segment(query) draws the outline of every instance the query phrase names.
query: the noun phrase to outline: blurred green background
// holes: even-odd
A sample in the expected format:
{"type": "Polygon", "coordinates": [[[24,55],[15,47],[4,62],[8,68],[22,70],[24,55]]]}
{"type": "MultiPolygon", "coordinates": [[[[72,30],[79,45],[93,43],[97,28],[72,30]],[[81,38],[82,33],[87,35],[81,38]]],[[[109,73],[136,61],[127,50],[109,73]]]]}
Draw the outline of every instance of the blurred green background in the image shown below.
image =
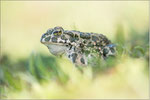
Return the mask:
{"type": "Polygon", "coordinates": [[[148,99],[149,97],[149,37],[149,1],[1,1],[1,46],[0,69],[0,98],[29,99],[29,98],[56,99],[62,98],[63,99],[133,99],[148,99]],[[67,30],[78,30],[84,32],[92,32],[101,33],[107,36],[113,43],[117,44],[117,54],[116,58],[110,58],[105,61],[98,60],[96,65],[93,67],[89,66],[85,67],[76,67],[65,57],[61,57],[61,58],[51,55],[46,47],[40,43],[40,37],[48,28],[52,28],[56,26],[61,26],[67,30]]]}

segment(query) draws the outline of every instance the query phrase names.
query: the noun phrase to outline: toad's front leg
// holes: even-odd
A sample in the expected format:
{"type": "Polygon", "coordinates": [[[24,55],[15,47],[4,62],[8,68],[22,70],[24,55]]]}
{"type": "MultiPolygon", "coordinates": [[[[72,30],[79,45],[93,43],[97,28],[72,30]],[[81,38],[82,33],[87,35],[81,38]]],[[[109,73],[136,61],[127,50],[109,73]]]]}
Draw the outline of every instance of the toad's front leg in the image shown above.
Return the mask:
{"type": "Polygon", "coordinates": [[[87,65],[87,60],[84,54],[83,52],[82,54],[82,50],[75,48],[77,47],[72,47],[71,49],[67,51],[67,55],[68,57],[72,62],[73,63],[78,66],[81,66],[79,65],[83,66],[87,65]]]}

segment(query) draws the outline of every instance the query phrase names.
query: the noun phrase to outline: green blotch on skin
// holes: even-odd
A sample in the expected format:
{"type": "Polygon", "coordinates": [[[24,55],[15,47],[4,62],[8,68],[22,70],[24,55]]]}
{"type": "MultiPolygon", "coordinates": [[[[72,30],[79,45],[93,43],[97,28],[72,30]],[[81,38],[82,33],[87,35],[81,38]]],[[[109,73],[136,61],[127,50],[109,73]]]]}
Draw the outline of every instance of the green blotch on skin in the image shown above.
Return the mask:
{"type": "Polygon", "coordinates": [[[52,39],[52,43],[53,42],[57,43],[57,37],[53,37],[52,39]]]}
{"type": "Polygon", "coordinates": [[[67,39],[64,34],[63,36],[62,34],[61,39],[63,40],[67,40],[67,39]]]}
{"type": "Polygon", "coordinates": [[[75,38],[74,37],[70,37],[69,41],[70,39],[70,42],[75,42],[75,38]]]}
{"type": "Polygon", "coordinates": [[[50,40],[50,37],[48,37],[44,39],[46,40],[44,41],[48,41],[47,42],[50,40]]]}
{"type": "Polygon", "coordinates": [[[106,54],[110,51],[108,49],[104,48],[103,51],[104,54],[106,54]]]}
{"type": "Polygon", "coordinates": [[[85,64],[85,62],[83,58],[80,59],[80,60],[82,64],[85,64]]]}
{"type": "Polygon", "coordinates": [[[98,42],[99,38],[95,36],[92,36],[92,40],[96,42],[97,40],[98,42]]]}
{"type": "Polygon", "coordinates": [[[84,39],[90,39],[90,33],[84,33],[80,32],[80,37],[84,39]]]}
{"type": "Polygon", "coordinates": [[[75,54],[74,52],[72,55],[72,61],[75,63],[77,56],[76,52],[75,54]]]}

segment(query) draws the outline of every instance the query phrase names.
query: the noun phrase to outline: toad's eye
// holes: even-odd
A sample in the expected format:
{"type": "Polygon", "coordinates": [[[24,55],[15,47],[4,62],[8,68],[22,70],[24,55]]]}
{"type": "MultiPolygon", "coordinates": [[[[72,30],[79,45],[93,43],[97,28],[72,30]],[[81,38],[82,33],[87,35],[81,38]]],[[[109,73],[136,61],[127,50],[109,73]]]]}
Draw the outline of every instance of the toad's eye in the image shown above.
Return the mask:
{"type": "Polygon", "coordinates": [[[60,36],[62,33],[62,31],[56,31],[52,33],[56,36],[60,36]]]}

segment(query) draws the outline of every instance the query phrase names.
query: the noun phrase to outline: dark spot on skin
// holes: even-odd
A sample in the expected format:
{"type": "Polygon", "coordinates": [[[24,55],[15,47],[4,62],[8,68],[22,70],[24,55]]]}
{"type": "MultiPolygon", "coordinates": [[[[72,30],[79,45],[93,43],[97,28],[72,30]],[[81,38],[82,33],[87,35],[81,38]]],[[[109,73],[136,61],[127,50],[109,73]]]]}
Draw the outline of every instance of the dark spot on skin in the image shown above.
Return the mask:
{"type": "Polygon", "coordinates": [[[95,46],[91,43],[93,42],[89,42],[87,45],[87,47],[93,47],[95,46]]]}
{"type": "Polygon", "coordinates": [[[98,42],[97,41],[96,46],[100,46],[101,44],[102,43],[98,42]]]}
{"type": "Polygon", "coordinates": [[[75,36],[75,40],[79,40],[79,37],[76,33],[75,36]]]}
{"type": "Polygon", "coordinates": [[[96,52],[99,52],[99,49],[96,49],[96,52]]]}
{"type": "Polygon", "coordinates": [[[67,40],[65,40],[65,43],[67,43],[67,40]]]}
{"type": "Polygon", "coordinates": [[[70,51],[72,48],[72,44],[69,49],[70,51]]]}
{"type": "Polygon", "coordinates": [[[99,38],[95,36],[92,36],[92,40],[95,42],[99,41],[99,38]]]}
{"type": "Polygon", "coordinates": [[[90,52],[91,51],[87,50],[85,52],[86,55],[90,54],[90,52]]]}
{"type": "Polygon", "coordinates": [[[79,51],[77,52],[81,54],[83,52],[79,51]]]}
{"type": "Polygon", "coordinates": [[[72,46],[72,45],[67,44],[66,47],[70,48],[68,49],[71,50],[72,46]]]}
{"type": "Polygon", "coordinates": [[[104,46],[100,46],[101,50],[105,49],[104,48],[104,46]]]}
{"type": "Polygon", "coordinates": [[[84,46],[84,44],[80,43],[80,47],[83,48],[84,46]]]}
{"type": "Polygon", "coordinates": [[[52,37],[52,42],[53,42],[57,43],[57,37],[52,37]]]}
{"type": "Polygon", "coordinates": [[[115,53],[115,49],[114,48],[110,48],[111,52],[114,53],[115,53]]]}
{"type": "Polygon", "coordinates": [[[45,38],[47,36],[44,34],[43,33],[42,38],[45,38]]]}
{"type": "Polygon", "coordinates": [[[90,39],[90,33],[86,33],[80,32],[80,37],[84,39],[90,39]]]}
{"type": "Polygon", "coordinates": [[[49,37],[46,37],[45,40],[47,43],[50,39],[50,35],[49,37]]]}
{"type": "Polygon", "coordinates": [[[109,40],[108,39],[107,44],[110,44],[112,42],[109,40]]]}
{"type": "Polygon", "coordinates": [[[75,42],[75,38],[74,37],[70,37],[69,41],[70,39],[70,42],[75,42]]]}
{"type": "Polygon", "coordinates": [[[90,39],[91,35],[90,33],[86,33],[86,38],[90,39]]]}
{"type": "Polygon", "coordinates": [[[69,31],[65,31],[65,35],[66,34],[72,37],[74,36],[73,32],[69,31]]]}
{"type": "Polygon", "coordinates": [[[48,35],[49,34],[52,34],[53,30],[54,29],[51,29],[47,30],[48,35]]]}
{"type": "Polygon", "coordinates": [[[69,45],[66,45],[67,48],[69,45]]]}
{"type": "Polygon", "coordinates": [[[75,46],[74,49],[73,47],[74,51],[76,50],[75,46]]]}
{"type": "Polygon", "coordinates": [[[84,40],[83,43],[86,44],[87,42],[87,40],[84,40]]]}
{"type": "Polygon", "coordinates": [[[87,44],[91,44],[92,42],[91,41],[87,44]]]}
{"type": "Polygon", "coordinates": [[[49,35],[47,31],[45,34],[45,35],[49,35]]]}
{"type": "Polygon", "coordinates": [[[107,44],[111,43],[110,42],[107,38],[104,38],[103,41],[107,44]]]}
{"type": "Polygon", "coordinates": [[[63,40],[67,40],[67,39],[64,34],[63,36],[62,34],[61,39],[63,40]]]}
{"type": "Polygon", "coordinates": [[[80,59],[80,60],[82,64],[85,64],[85,62],[83,58],[80,59]]]}
{"type": "Polygon", "coordinates": [[[84,51],[84,49],[81,49],[81,53],[85,52],[84,51]]]}
{"type": "Polygon", "coordinates": [[[77,40],[78,42],[79,38],[77,34],[73,35],[75,36],[72,36],[69,38],[70,42],[75,42],[77,40]]]}
{"type": "Polygon", "coordinates": [[[68,45],[72,46],[71,43],[68,43],[68,45]]]}
{"type": "Polygon", "coordinates": [[[72,59],[73,63],[75,63],[77,56],[77,54],[75,53],[72,54],[72,59]]]}
{"type": "Polygon", "coordinates": [[[104,56],[106,56],[107,53],[108,55],[109,50],[106,48],[104,48],[103,51],[104,56]]]}
{"type": "Polygon", "coordinates": [[[70,58],[70,55],[67,56],[70,58]]]}
{"type": "Polygon", "coordinates": [[[63,41],[59,41],[59,43],[63,43],[63,41]]]}

